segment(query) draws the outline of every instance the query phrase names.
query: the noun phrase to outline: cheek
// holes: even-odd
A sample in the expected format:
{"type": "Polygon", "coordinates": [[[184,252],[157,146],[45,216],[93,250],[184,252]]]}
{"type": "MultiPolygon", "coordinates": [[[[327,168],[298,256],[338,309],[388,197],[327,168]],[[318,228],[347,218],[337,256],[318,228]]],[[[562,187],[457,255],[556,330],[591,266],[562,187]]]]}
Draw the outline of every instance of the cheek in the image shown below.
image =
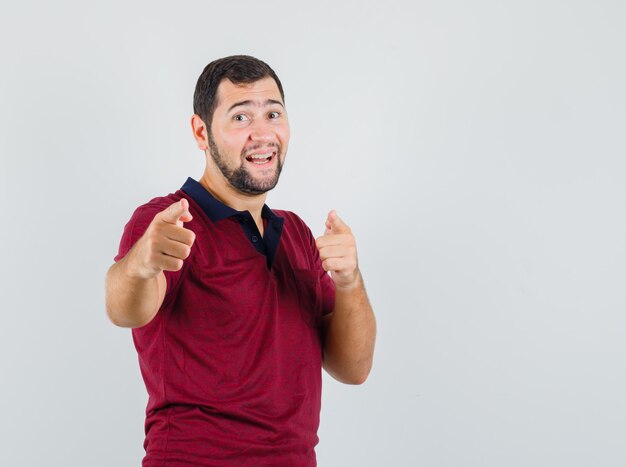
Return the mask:
{"type": "Polygon", "coordinates": [[[288,125],[283,126],[285,127],[280,128],[278,132],[277,133],[285,149],[288,145],[290,137],[290,129],[288,125]]]}
{"type": "Polygon", "coordinates": [[[245,130],[236,130],[230,129],[229,131],[221,132],[219,138],[215,135],[216,142],[222,149],[230,154],[240,154],[244,148],[247,141],[248,135],[245,130]]]}

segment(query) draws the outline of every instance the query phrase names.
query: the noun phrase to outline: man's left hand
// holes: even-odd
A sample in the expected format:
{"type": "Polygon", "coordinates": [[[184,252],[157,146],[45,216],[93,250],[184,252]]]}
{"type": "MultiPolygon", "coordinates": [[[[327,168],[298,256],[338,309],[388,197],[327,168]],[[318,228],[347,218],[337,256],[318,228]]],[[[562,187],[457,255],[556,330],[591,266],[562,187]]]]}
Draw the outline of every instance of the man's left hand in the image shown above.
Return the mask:
{"type": "Polygon", "coordinates": [[[328,215],[326,222],[326,229],[324,234],[316,239],[316,243],[321,259],[324,270],[330,271],[336,288],[345,289],[351,289],[357,286],[360,281],[360,276],[358,266],[357,252],[355,239],[348,225],[337,215],[336,211],[332,210],[328,215]]]}

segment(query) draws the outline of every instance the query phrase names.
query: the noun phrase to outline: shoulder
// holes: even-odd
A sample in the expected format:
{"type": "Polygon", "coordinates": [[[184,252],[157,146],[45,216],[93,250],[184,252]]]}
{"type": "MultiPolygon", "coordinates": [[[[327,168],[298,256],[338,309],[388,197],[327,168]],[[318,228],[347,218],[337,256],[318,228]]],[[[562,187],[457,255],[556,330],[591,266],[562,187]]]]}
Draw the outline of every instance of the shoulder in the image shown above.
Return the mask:
{"type": "Polygon", "coordinates": [[[310,230],[306,223],[295,213],[291,211],[283,210],[278,210],[272,209],[272,212],[277,216],[284,219],[284,228],[301,230],[304,231],[310,231],[310,230]]]}
{"type": "Polygon", "coordinates": [[[290,244],[295,248],[303,245],[314,246],[315,244],[315,239],[312,231],[302,218],[292,211],[280,210],[272,210],[276,215],[284,219],[282,234],[286,244],[290,244]]]}

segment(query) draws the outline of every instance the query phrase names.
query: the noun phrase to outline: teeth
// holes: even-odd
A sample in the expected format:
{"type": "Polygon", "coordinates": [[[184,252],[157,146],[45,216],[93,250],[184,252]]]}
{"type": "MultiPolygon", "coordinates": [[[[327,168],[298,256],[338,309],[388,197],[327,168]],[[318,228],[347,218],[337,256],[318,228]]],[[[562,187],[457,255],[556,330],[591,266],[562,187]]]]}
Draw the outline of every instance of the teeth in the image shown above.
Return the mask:
{"type": "Polygon", "coordinates": [[[270,153],[269,155],[265,154],[254,154],[247,157],[249,157],[253,159],[266,159],[272,156],[275,153],[270,153]]]}

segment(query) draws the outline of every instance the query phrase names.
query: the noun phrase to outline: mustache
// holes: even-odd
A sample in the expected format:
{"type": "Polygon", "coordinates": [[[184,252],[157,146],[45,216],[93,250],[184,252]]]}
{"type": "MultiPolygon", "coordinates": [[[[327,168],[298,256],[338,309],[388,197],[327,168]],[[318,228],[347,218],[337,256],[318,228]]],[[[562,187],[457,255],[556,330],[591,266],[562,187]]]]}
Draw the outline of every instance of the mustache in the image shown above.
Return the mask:
{"type": "Polygon", "coordinates": [[[269,148],[273,148],[278,155],[282,152],[282,147],[278,144],[273,142],[271,143],[267,143],[263,144],[259,143],[251,145],[243,149],[241,153],[241,157],[244,158],[252,152],[262,148],[265,149],[269,148]]]}

